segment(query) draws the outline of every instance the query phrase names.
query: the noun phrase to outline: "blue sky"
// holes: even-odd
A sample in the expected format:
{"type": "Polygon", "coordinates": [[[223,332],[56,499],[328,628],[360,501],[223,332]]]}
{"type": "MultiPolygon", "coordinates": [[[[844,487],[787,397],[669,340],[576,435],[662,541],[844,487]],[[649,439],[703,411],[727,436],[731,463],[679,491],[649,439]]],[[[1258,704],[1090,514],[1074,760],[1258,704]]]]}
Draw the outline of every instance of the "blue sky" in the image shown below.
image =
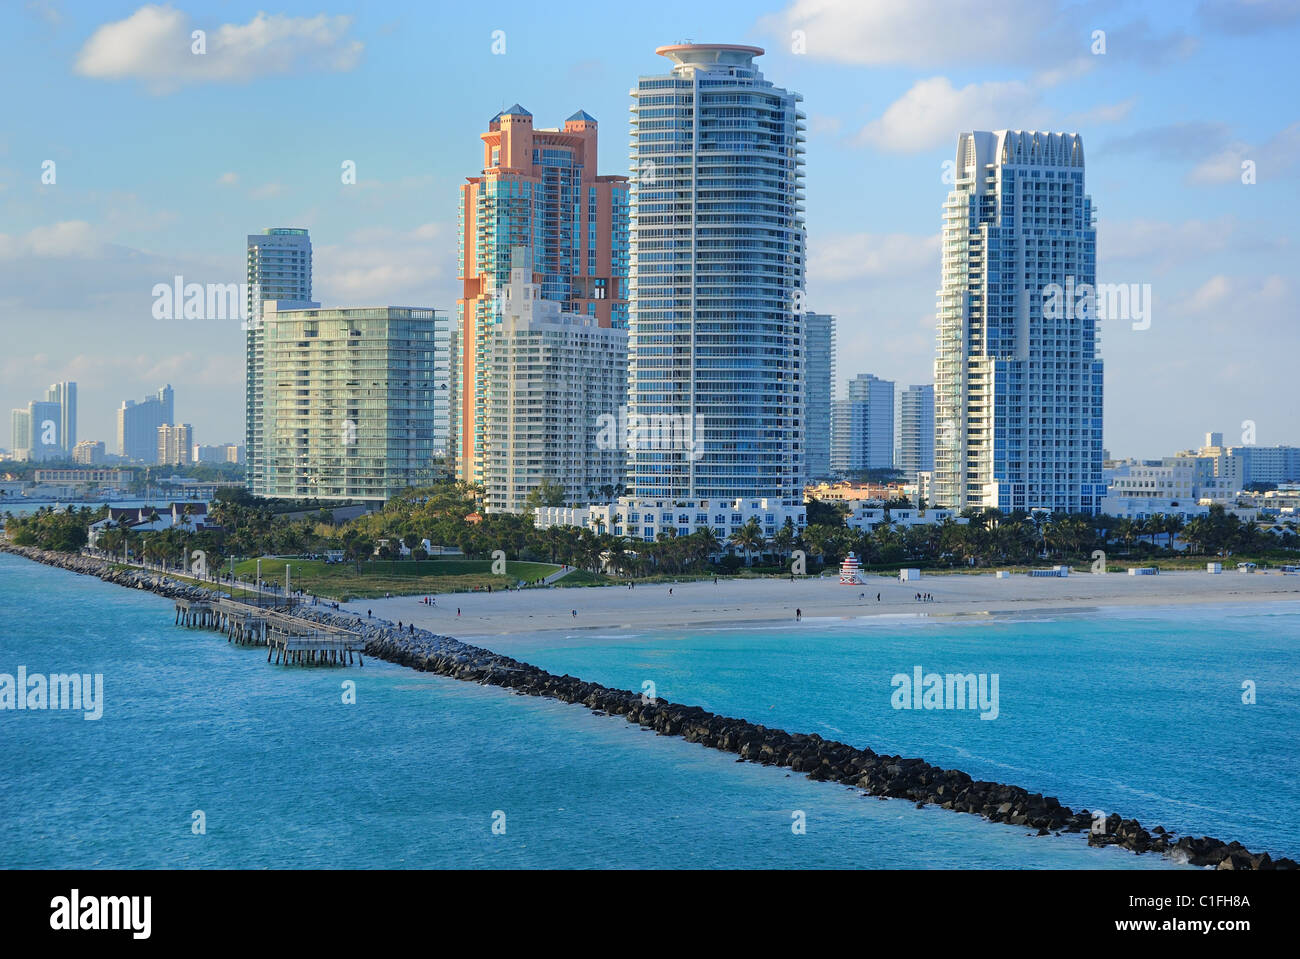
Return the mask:
{"type": "Polygon", "coordinates": [[[80,437],[112,440],[115,407],[172,382],[179,418],[192,423],[201,444],[243,439],[242,337],[236,321],[158,321],[151,315],[153,285],[180,274],[192,282],[241,282],[245,235],[267,226],[307,226],[315,244],[315,295],[327,305],[405,304],[455,310],[456,186],[482,164],[479,135],[494,112],[518,100],[548,127],[582,107],[601,121],[601,173],[627,173],[628,91],[639,74],[664,71],[654,47],[684,39],[752,43],[769,51],[758,62],[770,80],[803,93],[809,128],[807,165],[808,307],[839,316],[839,379],[867,371],[905,384],[931,381],[943,169],[961,129],[1029,128],[1079,131],[1088,156],[1087,185],[1098,211],[1099,281],[1151,284],[1151,328],[1105,321],[1106,445],[1114,455],[1157,456],[1198,444],[1201,432],[1215,429],[1235,443],[1245,419],[1255,422],[1258,443],[1300,443],[1300,313],[1294,256],[1300,200],[1300,73],[1294,52],[1300,33],[1300,0],[1210,0],[1184,3],[799,0],[786,3],[498,4],[219,2],[160,5],[13,0],[0,9],[0,71],[7,93],[0,132],[0,411],[24,404],[57,378],[80,382],[80,437]],[[206,30],[207,54],[190,53],[193,29],[206,30]],[[344,160],[356,162],[357,184],[339,182],[344,160]],[[1242,160],[1256,163],[1256,183],[1241,183],[1242,160]],[[55,161],[55,184],[41,183],[46,160],[55,161]],[[497,30],[505,32],[505,54],[491,52],[497,30]],[[1105,54],[1093,54],[1097,30],[1105,32],[1105,54]]]}

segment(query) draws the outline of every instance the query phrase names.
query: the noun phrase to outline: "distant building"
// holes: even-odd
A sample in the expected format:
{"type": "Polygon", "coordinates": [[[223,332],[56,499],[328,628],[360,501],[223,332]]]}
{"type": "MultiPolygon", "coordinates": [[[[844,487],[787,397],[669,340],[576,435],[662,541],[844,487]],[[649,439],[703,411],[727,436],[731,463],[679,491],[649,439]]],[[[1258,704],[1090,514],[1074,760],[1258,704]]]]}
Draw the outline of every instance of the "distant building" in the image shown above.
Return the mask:
{"type": "Polygon", "coordinates": [[[805,360],[804,381],[805,417],[805,440],[807,475],[809,481],[824,479],[831,475],[832,404],[835,372],[836,322],[834,315],[811,313],[804,313],[804,342],[805,360]]]}
{"type": "Polygon", "coordinates": [[[533,282],[527,247],[513,250],[514,264],[501,307],[501,318],[492,342],[492,388],[486,427],[486,505],[492,511],[523,512],[528,494],[545,483],[564,488],[566,504],[575,505],[599,498],[612,499],[626,479],[626,452],[616,426],[627,397],[627,330],[601,325],[596,316],[563,312],[557,302],[541,298],[541,286],[533,282]],[[601,433],[602,418],[606,418],[606,433],[601,433]]]}
{"type": "Polygon", "coordinates": [[[263,374],[261,421],[254,425],[263,443],[264,468],[251,484],[253,494],[268,497],[385,501],[407,487],[427,484],[442,470],[437,451],[446,447],[445,403],[438,403],[448,384],[437,380],[436,345],[448,322],[445,313],[431,309],[393,306],[337,309],[284,308],[284,304],[269,301],[263,304],[261,339],[263,374]]]}
{"type": "Polygon", "coordinates": [[[245,460],[245,447],[237,444],[201,445],[194,444],[192,454],[193,463],[210,464],[243,464],[245,460]]]}
{"type": "Polygon", "coordinates": [[[193,430],[191,424],[161,424],[157,431],[157,464],[169,466],[190,465],[193,461],[192,455],[193,445],[193,430]]]}
{"type": "Polygon", "coordinates": [[[37,461],[66,459],[67,453],[62,442],[62,414],[60,405],[56,402],[46,401],[31,401],[25,409],[12,410],[11,422],[13,434],[13,459],[21,461],[37,461]]]}
{"type": "Polygon", "coordinates": [[[60,426],[59,433],[61,452],[69,456],[77,444],[77,383],[69,381],[63,381],[51,385],[47,390],[46,401],[58,404],[60,413],[60,426]]]}
{"type": "Polygon", "coordinates": [[[87,465],[96,465],[105,462],[106,447],[103,441],[79,441],[74,448],[72,459],[75,463],[87,465]]]}
{"type": "Polygon", "coordinates": [[[847,399],[835,401],[832,440],[832,468],[839,475],[875,469],[890,469],[893,465],[895,383],[869,374],[860,374],[849,381],[847,399]]]}
{"type": "Polygon", "coordinates": [[[93,485],[119,488],[127,486],[134,481],[135,471],[128,469],[103,468],[99,469],[38,469],[34,471],[34,481],[39,484],[44,483],[72,486],[93,485]]]}
{"type": "Polygon", "coordinates": [[[169,383],[155,394],[139,403],[128,400],[117,410],[117,452],[129,461],[150,464],[157,462],[158,450],[158,426],[174,423],[174,392],[169,383]]]}
{"type": "Polygon", "coordinates": [[[918,473],[933,470],[934,465],[935,407],[933,385],[912,385],[900,393],[900,424],[899,451],[897,467],[909,482],[915,482],[918,473]]]}
{"type": "Polygon", "coordinates": [[[262,322],[263,304],[268,301],[280,301],[285,308],[319,306],[312,302],[312,247],[308,230],[298,228],[269,228],[246,237],[246,279],[248,295],[246,329],[246,455],[249,466],[248,481],[250,490],[265,482],[263,458],[261,454],[261,430],[263,419],[264,364],[262,350],[262,322]]]}

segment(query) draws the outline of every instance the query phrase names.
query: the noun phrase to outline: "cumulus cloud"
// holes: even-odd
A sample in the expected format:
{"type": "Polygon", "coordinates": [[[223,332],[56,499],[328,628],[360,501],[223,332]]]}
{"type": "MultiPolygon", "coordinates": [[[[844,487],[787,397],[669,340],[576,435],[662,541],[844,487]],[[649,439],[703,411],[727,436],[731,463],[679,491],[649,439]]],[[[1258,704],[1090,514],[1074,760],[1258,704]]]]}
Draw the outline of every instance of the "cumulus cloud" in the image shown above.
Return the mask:
{"type": "Polygon", "coordinates": [[[917,81],[905,94],[859,131],[857,143],[889,152],[917,152],[945,145],[955,146],[958,131],[974,129],[1039,128],[1047,125],[1050,112],[1039,104],[1036,92],[1026,84],[1017,81],[974,83],[957,89],[947,77],[938,76],[917,81]]]}
{"type": "Polygon", "coordinates": [[[850,234],[825,234],[810,239],[808,274],[810,281],[835,282],[867,277],[893,277],[924,272],[932,284],[938,282],[940,238],[938,234],[927,235],[854,233],[850,234]]]}
{"type": "Polygon", "coordinates": [[[27,256],[45,259],[56,258],[88,258],[98,256],[105,248],[87,221],[76,220],[60,222],[46,226],[37,227],[25,234],[18,236],[0,234],[0,260],[12,260],[27,256]]]}
{"type": "Polygon", "coordinates": [[[762,18],[760,28],[787,41],[793,29],[805,32],[807,56],[839,62],[864,65],[908,65],[927,66],[943,62],[966,61],[975,50],[994,50],[1013,55],[1038,49],[1040,37],[1054,29],[1055,16],[1051,5],[1040,0],[1008,0],[992,4],[974,0],[911,0],[905,4],[892,0],[796,0],[782,11],[762,18]]]}
{"type": "Polygon", "coordinates": [[[1295,167],[1300,150],[1300,121],[1285,128],[1259,146],[1254,146],[1241,142],[1228,143],[1195,165],[1188,175],[1189,183],[1208,184],[1240,182],[1243,175],[1243,164],[1254,162],[1256,182],[1264,183],[1281,178],[1295,167]]]}
{"type": "Polygon", "coordinates": [[[783,11],[760,18],[759,30],[790,45],[795,31],[802,31],[806,56],[855,65],[929,67],[971,62],[1041,69],[1040,82],[1050,85],[1092,69],[1093,31],[1106,32],[1106,56],[1150,68],[1174,57],[1185,56],[1195,48],[1195,41],[1182,31],[1156,32],[1146,19],[1122,20],[1107,6],[1065,3],[1060,0],[1000,0],[996,3],[968,0],[793,0],[783,11]]]}
{"type": "Polygon", "coordinates": [[[168,92],[186,84],[209,82],[245,82],[258,75],[305,70],[349,71],[359,62],[364,44],[348,37],[352,18],[344,16],[291,17],[260,12],[246,24],[227,23],[204,31],[204,52],[195,52],[194,30],[201,29],[188,15],[167,5],[144,5],[125,19],[100,26],[79,51],[74,68],[83,76],[105,79],[139,79],[154,93],[168,92]]]}
{"type": "Polygon", "coordinates": [[[453,280],[455,272],[454,245],[448,242],[449,230],[444,224],[428,223],[406,231],[382,227],[369,228],[352,233],[343,244],[320,246],[314,249],[315,298],[328,307],[393,305],[433,307],[451,312],[455,303],[453,280]]]}

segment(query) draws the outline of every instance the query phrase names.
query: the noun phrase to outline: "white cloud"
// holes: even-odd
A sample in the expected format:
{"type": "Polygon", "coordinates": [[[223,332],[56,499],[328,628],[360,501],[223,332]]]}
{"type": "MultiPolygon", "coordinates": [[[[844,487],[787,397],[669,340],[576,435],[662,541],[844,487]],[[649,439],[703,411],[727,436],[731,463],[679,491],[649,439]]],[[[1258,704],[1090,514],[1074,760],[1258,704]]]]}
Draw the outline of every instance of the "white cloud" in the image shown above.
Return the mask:
{"type": "Polygon", "coordinates": [[[221,185],[236,185],[239,181],[239,177],[237,173],[233,172],[225,172],[219,176],[217,182],[221,185]]]}
{"type": "Polygon", "coordinates": [[[454,246],[445,242],[449,230],[443,224],[427,223],[406,232],[382,227],[369,228],[352,233],[344,244],[315,247],[314,256],[315,298],[325,305],[338,307],[395,305],[432,307],[450,312],[455,303],[452,282],[455,270],[454,246]]]}
{"type": "MultiPolygon", "coordinates": [[[[805,32],[807,54],[816,58],[861,65],[921,65],[969,61],[975,51],[996,50],[1003,55],[1030,54],[1040,49],[1042,36],[1055,28],[1056,16],[1051,4],[1038,0],[1002,0],[996,3],[966,0],[795,0],[784,11],[762,18],[759,27],[788,43],[791,31],[797,28],[805,32]]],[[[1085,51],[1087,35],[1079,35],[1078,48],[1085,51]]]]}
{"type": "Polygon", "coordinates": [[[347,71],[357,66],[364,44],[347,38],[352,18],[345,16],[288,17],[260,12],[246,24],[225,24],[205,32],[205,53],[193,53],[192,31],[198,28],[188,15],[169,6],[145,5],[125,19],[102,25],[87,41],[77,56],[75,68],[80,75],[108,79],[139,78],[154,93],[168,92],[188,83],[215,82],[245,82],[255,76],[303,69],[347,71]]]}
{"type": "Polygon", "coordinates": [[[85,221],[62,221],[48,226],[36,227],[24,235],[15,237],[0,233],[0,260],[15,259],[26,256],[44,258],[90,258],[99,255],[103,249],[103,245],[96,237],[93,228],[85,221]]]}
{"type": "Polygon", "coordinates": [[[927,235],[857,233],[853,234],[827,234],[810,238],[808,274],[810,280],[831,283],[865,277],[883,277],[894,278],[923,271],[934,285],[938,283],[940,238],[938,234],[927,235]]]}
{"type": "Polygon", "coordinates": [[[946,77],[938,76],[918,81],[900,98],[888,107],[880,117],[867,124],[858,134],[858,143],[889,152],[917,152],[945,145],[955,146],[957,133],[963,130],[1038,128],[1045,127],[1049,112],[1039,104],[1036,92],[1019,81],[974,83],[957,90],[946,77]]]}
{"type": "Polygon", "coordinates": [[[1280,131],[1257,148],[1242,142],[1229,143],[1197,164],[1188,175],[1188,182],[1205,184],[1241,182],[1244,161],[1255,162],[1255,174],[1258,184],[1280,178],[1294,167],[1300,154],[1300,122],[1296,122],[1280,131]]]}

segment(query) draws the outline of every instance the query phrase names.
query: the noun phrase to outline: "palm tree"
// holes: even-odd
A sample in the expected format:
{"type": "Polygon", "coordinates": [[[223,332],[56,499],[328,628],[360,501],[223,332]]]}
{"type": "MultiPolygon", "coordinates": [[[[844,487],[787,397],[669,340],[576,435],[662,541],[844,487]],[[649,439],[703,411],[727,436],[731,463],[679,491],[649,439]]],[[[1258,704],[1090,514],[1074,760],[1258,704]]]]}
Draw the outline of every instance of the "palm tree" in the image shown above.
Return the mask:
{"type": "Polygon", "coordinates": [[[747,567],[751,565],[751,552],[762,550],[766,542],[756,517],[751,516],[748,521],[731,535],[730,542],[743,550],[747,567]]]}

